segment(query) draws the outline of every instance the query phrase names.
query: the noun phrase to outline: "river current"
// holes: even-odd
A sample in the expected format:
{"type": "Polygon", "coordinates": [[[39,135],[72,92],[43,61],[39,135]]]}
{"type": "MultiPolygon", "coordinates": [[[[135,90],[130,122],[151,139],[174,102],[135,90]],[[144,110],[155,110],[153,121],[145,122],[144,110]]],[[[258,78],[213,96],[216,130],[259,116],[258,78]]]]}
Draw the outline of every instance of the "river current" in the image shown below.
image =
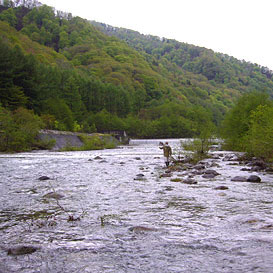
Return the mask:
{"type": "MultiPolygon", "coordinates": [[[[60,152],[38,151],[29,153],[7,154],[0,154],[0,273],[18,272],[22,273],[43,272],[56,273],[60,272],[127,273],[220,272],[238,273],[247,272],[273,272],[273,174],[255,173],[261,177],[263,183],[234,182],[230,179],[237,175],[242,175],[241,166],[219,159],[214,168],[220,175],[212,179],[206,179],[196,175],[197,184],[191,185],[171,181],[171,177],[161,177],[165,170],[162,152],[158,147],[159,140],[134,140],[129,145],[110,150],[77,152],[60,152]],[[37,247],[37,251],[31,254],[19,255],[8,255],[6,250],[19,245],[28,245],[37,247]],[[53,192],[60,194],[61,199],[48,198],[46,194],[53,192]],[[218,186],[225,186],[229,188],[224,191],[214,190],[218,186]],[[48,176],[50,180],[38,180],[43,176],[48,176]]],[[[173,149],[180,144],[178,140],[168,140],[173,149]]],[[[172,178],[183,176],[183,172],[176,172],[172,178]]]]}

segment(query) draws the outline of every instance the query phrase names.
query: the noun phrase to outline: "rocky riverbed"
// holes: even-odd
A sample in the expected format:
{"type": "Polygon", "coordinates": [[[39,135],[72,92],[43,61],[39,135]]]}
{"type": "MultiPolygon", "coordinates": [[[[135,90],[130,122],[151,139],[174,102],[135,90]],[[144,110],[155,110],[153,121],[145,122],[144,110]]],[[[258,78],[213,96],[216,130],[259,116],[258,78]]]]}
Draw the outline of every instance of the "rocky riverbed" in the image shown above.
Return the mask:
{"type": "MultiPolygon", "coordinates": [[[[78,152],[56,152],[42,151],[0,156],[0,233],[1,237],[0,252],[0,272],[170,272],[272,272],[273,236],[273,175],[269,167],[258,163],[239,161],[238,154],[226,151],[214,151],[211,158],[193,165],[186,162],[165,169],[161,150],[157,147],[160,140],[131,141],[130,145],[111,150],[78,152]]],[[[174,151],[179,144],[179,140],[168,140],[174,151]]]]}

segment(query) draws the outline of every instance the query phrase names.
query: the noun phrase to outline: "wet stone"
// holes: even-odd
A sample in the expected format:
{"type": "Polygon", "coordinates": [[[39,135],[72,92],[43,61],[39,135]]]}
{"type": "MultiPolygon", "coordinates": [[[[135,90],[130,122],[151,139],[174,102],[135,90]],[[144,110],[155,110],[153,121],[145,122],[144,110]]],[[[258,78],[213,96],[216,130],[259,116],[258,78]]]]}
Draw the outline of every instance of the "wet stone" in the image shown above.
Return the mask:
{"type": "Polygon", "coordinates": [[[208,179],[212,179],[216,177],[218,175],[212,174],[206,174],[202,175],[203,178],[208,179]]]}
{"type": "Polygon", "coordinates": [[[226,186],[219,186],[213,189],[217,190],[225,190],[230,189],[226,186]]]}
{"type": "Polygon", "coordinates": [[[221,160],[226,161],[237,161],[238,159],[238,157],[236,155],[232,154],[228,155],[227,155],[221,160]]]}
{"type": "Polygon", "coordinates": [[[193,175],[200,175],[204,174],[204,170],[198,170],[200,171],[194,171],[190,173],[193,175]]]}
{"type": "Polygon", "coordinates": [[[136,227],[131,227],[130,226],[129,231],[137,233],[143,233],[148,232],[157,231],[157,229],[143,226],[134,226],[136,227]]]}
{"type": "Polygon", "coordinates": [[[205,169],[205,166],[200,164],[201,165],[197,165],[193,167],[194,169],[199,170],[205,169]]]}
{"type": "Polygon", "coordinates": [[[197,181],[193,179],[189,178],[182,181],[184,184],[197,184],[197,181]]]}
{"type": "Polygon", "coordinates": [[[163,173],[165,174],[161,174],[160,177],[160,178],[165,177],[171,177],[173,175],[170,173],[163,173]]]}
{"type": "Polygon", "coordinates": [[[264,170],[269,173],[273,173],[273,167],[269,167],[264,170]]]}
{"type": "Polygon", "coordinates": [[[103,157],[97,156],[93,159],[98,160],[104,159],[102,158],[103,157]]]}
{"type": "Polygon", "coordinates": [[[263,171],[261,170],[265,169],[260,166],[253,166],[251,169],[251,171],[256,172],[263,171]]]}
{"type": "Polygon", "coordinates": [[[22,245],[24,246],[18,246],[9,248],[7,251],[8,255],[20,255],[31,254],[37,251],[38,249],[37,247],[31,246],[26,246],[22,245]]]}
{"type": "Polygon", "coordinates": [[[214,170],[205,170],[205,174],[210,174],[216,176],[221,174],[214,170]]]}
{"type": "Polygon", "coordinates": [[[231,179],[231,181],[238,182],[247,182],[247,178],[242,176],[235,176],[235,177],[231,179]]]}
{"type": "Polygon", "coordinates": [[[251,169],[249,168],[242,168],[241,171],[251,171],[251,169]]]}
{"type": "Polygon", "coordinates": [[[107,161],[106,160],[102,160],[98,163],[107,163],[107,161]]]}
{"type": "Polygon", "coordinates": [[[51,179],[47,176],[42,176],[40,177],[39,178],[40,181],[50,180],[51,179]]]}
{"type": "Polygon", "coordinates": [[[250,182],[257,183],[261,182],[261,178],[260,177],[255,175],[252,175],[247,178],[247,182],[250,182]]]}
{"type": "Polygon", "coordinates": [[[136,179],[135,177],[134,180],[139,181],[146,181],[146,179],[144,175],[143,174],[140,174],[136,175],[136,179]]]}
{"type": "Polygon", "coordinates": [[[42,197],[46,198],[50,198],[58,200],[63,198],[64,196],[61,194],[55,192],[51,192],[46,194],[42,197]]]}

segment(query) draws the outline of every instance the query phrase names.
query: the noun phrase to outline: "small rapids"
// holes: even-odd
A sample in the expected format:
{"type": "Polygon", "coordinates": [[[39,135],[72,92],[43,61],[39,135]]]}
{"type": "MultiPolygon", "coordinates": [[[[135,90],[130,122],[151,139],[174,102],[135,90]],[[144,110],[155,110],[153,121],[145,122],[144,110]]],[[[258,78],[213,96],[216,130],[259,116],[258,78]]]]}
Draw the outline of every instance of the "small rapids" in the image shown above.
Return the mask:
{"type": "MultiPolygon", "coordinates": [[[[55,272],[129,273],[216,272],[273,272],[273,174],[241,171],[243,167],[236,162],[224,161],[223,157],[232,152],[220,151],[218,159],[205,159],[220,175],[208,180],[197,174],[194,178],[198,183],[191,185],[172,181],[173,178],[188,177],[187,171],[173,172],[171,177],[161,177],[166,172],[162,152],[158,147],[159,140],[132,140],[130,145],[111,150],[76,152],[57,152],[41,151],[26,153],[0,155],[0,273],[18,272],[22,273],[55,272]],[[234,176],[258,175],[262,179],[262,183],[237,182],[231,181],[234,176]],[[19,246],[31,246],[36,248],[30,253],[20,255],[10,250],[19,246]],[[219,186],[226,186],[226,190],[215,190],[219,186]],[[50,179],[40,180],[44,175],[50,179]]],[[[175,151],[180,140],[169,140],[170,145],[175,151]]]]}

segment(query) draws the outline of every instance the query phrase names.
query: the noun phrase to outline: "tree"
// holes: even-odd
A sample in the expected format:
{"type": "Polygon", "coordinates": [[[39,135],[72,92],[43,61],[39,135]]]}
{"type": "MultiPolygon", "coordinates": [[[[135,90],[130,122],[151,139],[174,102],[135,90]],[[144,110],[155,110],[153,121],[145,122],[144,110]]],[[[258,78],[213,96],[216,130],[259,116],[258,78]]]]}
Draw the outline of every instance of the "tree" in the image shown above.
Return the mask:
{"type": "Polygon", "coordinates": [[[14,151],[18,152],[21,151],[30,150],[35,145],[37,136],[39,131],[43,124],[38,116],[34,115],[33,111],[30,111],[23,108],[19,108],[12,113],[12,112],[0,106],[0,132],[1,130],[0,139],[0,151],[14,151]]]}
{"type": "Polygon", "coordinates": [[[48,99],[44,105],[44,109],[43,112],[47,114],[49,114],[55,117],[56,121],[55,122],[55,129],[67,131],[73,131],[74,127],[74,122],[73,115],[70,109],[64,101],[65,100],[59,99],[54,99],[50,98],[52,99],[48,99]]]}
{"type": "Polygon", "coordinates": [[[255,110],[251,112],[249,129],[245,138],[247,149],[248,153],[255,155],[254,156],[262,158],[268,161],[273,161],[273,106],[265,105],[259,105],[255,110]]]}
{"type": "Polygon", "coordinates": [[[226,116],[223,122],[221,130],[221,135],[225,140],[228,149],[239,150],[245,151],[246,147],[245,138],[250,128],[250,122],[251,112],[256,110],[259,105],[272,105],[272,101],[270,101],[269,96],[263,93],[254,92],[246,94],[239,99],[235,105],[226,116]]]}
{"type": "Polygon", "coordinates": [[[15,27],[17,23],[17,18],[15,14],[15,10],[11,8],[10,8],[6,10],[5,10],[0,13],[0,20],[8,22],[10,26],[15,27]]]}
{"type": "Polygon", "coordinates": [[[24,106],[27,102],[27,98],[24,92],[23,88],[17,80],[20,76],[19,70],[17,66],[16,68],[17,63],[20,67],[19,63],[24,62],[24,58],[21,54],[20,57],[16,52],[17,49],[11,50],[4,42],[0,41],[0,99],[2,106],[7,107],[14,109],[20,106],[24,106]]]}

